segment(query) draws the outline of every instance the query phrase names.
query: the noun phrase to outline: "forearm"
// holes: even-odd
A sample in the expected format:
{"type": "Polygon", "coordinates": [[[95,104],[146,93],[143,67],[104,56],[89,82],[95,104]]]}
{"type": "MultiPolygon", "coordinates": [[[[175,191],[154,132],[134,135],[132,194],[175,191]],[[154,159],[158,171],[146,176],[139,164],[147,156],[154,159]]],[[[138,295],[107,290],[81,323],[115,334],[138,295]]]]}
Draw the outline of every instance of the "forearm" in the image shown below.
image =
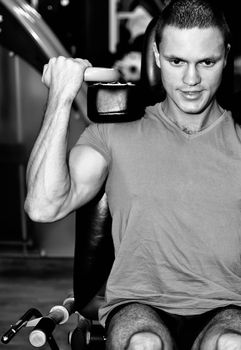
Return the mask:
{"type": "Polygon", "coordinates": [[[41,130],[33,148],[29,161],[27,169],[27,197],[25,203],[25,209],[29,216],[35,221],[49,222],[57,220],[65,216],[74,209],[79,197],[78,192],[76,195],[76,184],[72,185],[74,182],[67,163],[67,145],[69,120],[72,103],[82,85],[85,68],[91,65],[87,60],[67,58],[61,56],[51,58],[48,64],[44,66],[42,81],[49,90],[48,101],[46,112],[41,130]]]}
{"type": "Polygon", "coordinates": [[[68,131],[69,117],[71,106],[71,100],[62,101],[50,96],[42,127],[39,135],[36,141],[30,157],[27,169],[27,196],[25,204],[25,208],[31,218],[37,221],[52,221],[56,219],[61,208],[66,199],[69,194],[71,185],[66,159],[68,131]]]}

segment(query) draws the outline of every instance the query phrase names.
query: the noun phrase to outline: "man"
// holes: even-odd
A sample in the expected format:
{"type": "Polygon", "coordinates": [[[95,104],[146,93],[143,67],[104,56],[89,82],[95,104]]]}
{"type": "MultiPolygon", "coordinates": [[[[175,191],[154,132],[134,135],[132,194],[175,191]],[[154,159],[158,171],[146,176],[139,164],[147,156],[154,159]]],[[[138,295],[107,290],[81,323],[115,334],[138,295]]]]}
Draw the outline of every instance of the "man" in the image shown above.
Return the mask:
{"type": "Polygon", "coordinates": [[[27,174],[28,182],[28,195],[26,201],[26,209],[32,219],[39,221],[52,221],[60,219],[73,210],[89,201],[99,190],[106,179],[106,191],[113,220],[113,236],[116,258],[106,287],[106,304],[100,311],[100,321],[107,326],[107,349],[149,350],[178,348],[183,349],[228,350],[241,349],[241,268],[240,263],[241,221],[241,156],[240,127],[235,125],[229,112],[225,111],[217,102],[216,95],[226,63],[229,49],[229,30],[222,13],[206,0],[177,0],[170,3],[163,12],[158,28],[154,51],[157,64],[161,69],[166,98],[164,102],[147,108],[143,118],[132,123],[92,125],[86,129],[71,152],[66,164],[67,131],[71,104],[82,83],[84,69],[91,64],[86,60],[58,58],[50,60],[44,71],[43,81],[49,88],[49,99],[43,126],[30,158],[27,174]]]}

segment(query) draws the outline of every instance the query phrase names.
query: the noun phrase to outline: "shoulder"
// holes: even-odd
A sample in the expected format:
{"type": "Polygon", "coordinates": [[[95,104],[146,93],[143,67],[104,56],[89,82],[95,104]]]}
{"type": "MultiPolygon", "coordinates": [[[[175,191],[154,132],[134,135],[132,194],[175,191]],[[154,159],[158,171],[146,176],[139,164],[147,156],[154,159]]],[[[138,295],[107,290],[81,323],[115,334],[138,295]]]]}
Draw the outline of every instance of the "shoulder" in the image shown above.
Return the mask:
{"type": "Polygon", "coordinates": [[[224,137],[228,140],[229,140],[229,144],[230,143],[232,139],[232,143],[240,146],[237,147],[240,147],[241,145],[241,124],[239,120],[235,117],[231,111],[225,111],[225,113],[222,125],[222,132],[224,137]]]}
{"type": "Polygon", "coordinates": [[[159,104],[154,105],[146,107],[146,108],[142,117],[136,120],[132,121],[119,122],[109,123],[94,123],[89,125],[81,136],[81,139],[88,137],[89,138],[95,137],[96,138],[100,138],[108,144],[109,142],[112,143],[118,141],[119,138],[128,138],[137,134],[143,133],[147,129],[149,125],[151,125],[156,121],[160,119],[160,113],[159,104]]]}

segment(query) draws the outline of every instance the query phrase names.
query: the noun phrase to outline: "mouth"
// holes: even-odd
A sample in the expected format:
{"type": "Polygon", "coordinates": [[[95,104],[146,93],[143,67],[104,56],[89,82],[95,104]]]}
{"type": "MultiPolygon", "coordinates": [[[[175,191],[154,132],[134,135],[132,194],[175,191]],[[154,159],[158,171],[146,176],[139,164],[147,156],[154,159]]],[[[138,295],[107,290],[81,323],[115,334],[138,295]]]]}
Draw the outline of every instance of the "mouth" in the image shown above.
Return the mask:
{"type": "Polygon", "coordinates": [[[199,98],[202,92],[201,90],[190,91],[180,90],[181,93],[185,98],[190,99],[195,99],[199,98]]]}

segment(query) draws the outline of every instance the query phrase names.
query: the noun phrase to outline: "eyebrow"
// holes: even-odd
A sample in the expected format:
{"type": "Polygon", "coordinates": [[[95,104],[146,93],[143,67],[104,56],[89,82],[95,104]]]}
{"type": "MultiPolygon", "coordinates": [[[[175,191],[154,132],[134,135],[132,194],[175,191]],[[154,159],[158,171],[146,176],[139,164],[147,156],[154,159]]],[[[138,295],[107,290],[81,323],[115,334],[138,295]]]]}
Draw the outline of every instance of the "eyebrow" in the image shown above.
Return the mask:
{"type": "MultiPolygon", "coordinates": [[[[218,61],[219,60],[222,58],[222,54],[216,54],[218,55],[213,54],[212,55],[200,58],[197,62],[200,62],[208,60],[218,61]]],[[[177,59],[182,61],[186,61],[188,60],[180,56],[171,54],[170,55],[166,54],[163,54],[163,57],[168,60],[177,59]]]]}

